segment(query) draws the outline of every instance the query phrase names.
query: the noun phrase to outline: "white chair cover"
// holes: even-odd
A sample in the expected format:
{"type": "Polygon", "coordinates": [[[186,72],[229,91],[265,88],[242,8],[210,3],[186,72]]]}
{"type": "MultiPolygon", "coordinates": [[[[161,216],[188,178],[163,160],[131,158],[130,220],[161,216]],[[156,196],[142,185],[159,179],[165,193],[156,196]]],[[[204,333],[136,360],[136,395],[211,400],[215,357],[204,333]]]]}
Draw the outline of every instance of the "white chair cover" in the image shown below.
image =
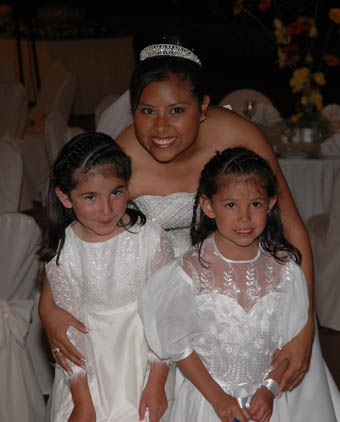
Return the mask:
{"type": "MultiPolygon", "coordinates": [[[[75,136],[84,132],[84,129],[77,127],[69,127],[60,112],[56,111],[51,113],[45,118],[45,122],[43,135],[47,154],[49,163],[49,168],[53,164],[59,152],[64,145],[71,139],[75,136]]],[[[40,193],[44,205],[47,197],[48,189],[48,178],[46,178],[40,186],[40,193]]]]}
{"type": "Polygon", "coordinates": [[[21,138],[25,127],[28,111],[28,101],[25,89],[20,82],[4,82],[0,84],[0,137],[7,135],[21,138]]]}
{"type": "Polygon", "coordinates": [[[328,120],[333,121],[340,121],[340,104],[329,104],[325,106],[324,106],[322,110],[322,113],[328,120]]]}
{"type": "Polygon", "coordinates": [[[130,94],[129,89],[112,104],[102,113],[98,123],[97,130],[98,132],[102,132],[109,135],[114,139],[128,126],[133,122],[130,103],[130,94]]]}
{"type": "Polygon", "coordinates": [[[44,400],[25,342],[29,328],[39,265],[36,255],[37,246],[40,239],[40,230],[32,217],[18,213],[8,213],[0,215],[0,262],[1,266],[0,281],[0,410],[0,422],[42,422],[45,408],[44,400]]]}
{"type": "Polygon", "coordinates": [[[23,136],[24,142],[24,163],[28,178],[32,197],[34,201],[42,202],[41,190],[49,175],[49,161],[43,134],[43,130],[46,116],[53,112],[59,112],[67,123],[70,116],[75,96],[76,86],[76,80],[73,72],[67,72],[61,60],[56,60],[50,67],[37,98],[37,103],[31,110],[29,116],[29,124],[25,131],[23,136]]]}
{"type": "Polygon", "coordinates": [[[315,304],[315,309],[320,325],[329,328],[340,331],[340,261],[339,257],[340,239],[340,172],[336,177],[333,185],[331,205],[329,213],[321,214],[313,216],[307,221],[307,228],[310,236],[314,258],[315,274],[314,292],[315,304]]]}
{"type": "Polygon", "coordinates": [[[68,72],[63,64],[60,60],[56,60],[51,65],[47,73],[37,97],[37,101],[34,107],[30,110],[29,117],[29,121],[32,122],[36,120],[44,119],[47,115],[53,111],[59,111],[67,122],[68,121],[72,108],[75,96],[76,86],[76,80],[74,72],[68,72]]]}
{"type": "Polygon", "coordinates": [[[57,157],[58,154],[62,147],[72,138],[77,135],[85,132],[83,128],[77,127],[72,127],[68,126],[62,115],[57,111],[49,114],[45,119],[44,134],[46,149],[50,165],[52,165],[57,157]]]}
{"type": "Polygon", "coordinates": [[[11,212],[15,212],[23,210],[31,209],[33,205],[28,185],[23,169],[22,146],[22,141],[19,139],[5,136],[0,139],[0,193],[1,197],[0,206],[0,213],[11,212]]]}
{"type": "Polygon", "coordinates": [[[94,112],[95,116],[95,127],[97,127],[102,114],[107,108],[117,100],[120,96],[119,94],[110,94],[112,95],[105,96],[97,105],[94,112]]]}
{"type": "Polygon", "coordinates": [[[233,111],[242,116],[246,117],[244,111],[246,108],[248,102],[252,101],[256,108],[256,104],[264,104],[272,106],[272,103],[270,99],[262,93],[252,89],[238,89],[233,91],[228,94],[220,101],[219,105],[224,106],[230,104],[233,111]]]}

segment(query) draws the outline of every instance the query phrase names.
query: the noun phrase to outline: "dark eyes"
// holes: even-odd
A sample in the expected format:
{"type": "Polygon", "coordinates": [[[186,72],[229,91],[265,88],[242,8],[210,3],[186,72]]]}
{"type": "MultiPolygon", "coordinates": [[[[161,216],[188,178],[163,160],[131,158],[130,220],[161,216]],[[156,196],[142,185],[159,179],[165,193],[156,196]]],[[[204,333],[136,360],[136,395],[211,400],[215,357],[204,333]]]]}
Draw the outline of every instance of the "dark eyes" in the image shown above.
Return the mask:
{"type": "MultiPolygon", "coordinates": [[[[144,107],[140,109],[141,113],[145,115],[152,115],[156,113],[156,112],[154,109],[146,107],[144,107]]],[[[185,111],[183,107],[175,107],[170,110],[170,114],[174,114],[174,115],[183,113],[185,111]]]]}
{"type": "Polygon", "coordinates": [[[261,202],[257,201],[253,201],[255,202],[252,202],[252,207],[257,208],[261,207],[262,206],[261,202]]]}
{"type": "Polygon", "coordinates": [[[141,109],[141,112],[146,115],[150,115],[154,113],[154,110],[153,109],[144,107],[144,108],[141,109]]]}
{"type": "Polygon", "coordinates": [[[174,107],[171,111],[172,114],[179,114],[185,111],[184,110],[182,107],[174,107]]]}

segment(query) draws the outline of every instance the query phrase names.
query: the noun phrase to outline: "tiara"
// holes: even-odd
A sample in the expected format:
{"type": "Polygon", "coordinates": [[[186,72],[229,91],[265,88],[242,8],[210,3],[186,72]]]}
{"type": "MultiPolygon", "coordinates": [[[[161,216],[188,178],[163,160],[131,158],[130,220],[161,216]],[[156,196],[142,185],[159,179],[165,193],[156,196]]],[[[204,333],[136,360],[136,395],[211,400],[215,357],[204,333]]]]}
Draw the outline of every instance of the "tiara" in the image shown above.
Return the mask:
{"type": "Polygon", "coordinates": [[[173,56],[187,59],[192,61],[196,63],[201,66],[202,66],[200,59],[193,52],[186,48],[178,45],[172,44],[154,44],[146,47],[141,51],[140,56],[140,60],[142,61],[148,58],[159,56],[173,56]]]}

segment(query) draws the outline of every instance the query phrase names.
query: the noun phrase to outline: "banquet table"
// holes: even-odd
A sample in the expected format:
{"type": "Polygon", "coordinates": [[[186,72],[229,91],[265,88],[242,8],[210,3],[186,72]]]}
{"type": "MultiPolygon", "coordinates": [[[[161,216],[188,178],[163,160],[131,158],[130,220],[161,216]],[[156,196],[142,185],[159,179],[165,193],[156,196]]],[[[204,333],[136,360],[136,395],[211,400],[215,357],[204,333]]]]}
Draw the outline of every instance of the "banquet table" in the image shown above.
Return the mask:
{"type": "Polygon", "coordinates": [[[306,223],[309,218],[313,215],[329,212],[333,184],[335,177],[340,171],[340,156],[322,157],[315,156],[311,158],[303,156],[292,157],[278,158],[279,163],[284,174],[302,219],[306,223]]]}

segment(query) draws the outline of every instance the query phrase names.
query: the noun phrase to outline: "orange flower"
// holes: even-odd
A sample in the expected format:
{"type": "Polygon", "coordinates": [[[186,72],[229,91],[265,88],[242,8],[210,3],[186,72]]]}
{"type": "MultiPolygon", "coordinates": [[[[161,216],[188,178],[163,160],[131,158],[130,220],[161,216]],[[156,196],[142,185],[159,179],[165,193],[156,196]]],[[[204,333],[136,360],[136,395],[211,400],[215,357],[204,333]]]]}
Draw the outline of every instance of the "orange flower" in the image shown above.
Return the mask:
{"type": "Polygon", "coordinates": [[[333,54],[326,54],[323,56],[323,60],[331,67],[335,67],[340,65],[340,59],[336,56],[333,54]]]}
{"type": "Polygon", "coordinates": [[[260,0],[260,2],[259,7],[258,5],[260,11],[264,12],[268,10],[271,6],[272,5],[272,1],[270,0],[260,0]]]}
{"type": "Polygon", "coordinates": [[[237,15],[242,11],[243,5],[243,0],[237,0],[234,6],[233,11],[234,14],[237,15]]]}
{"type": "Polygon", "coordinates": [[[329,18],[334,22],[338,24],[340,23],[340,8],[331,8],[329,12],[329,18]]]}

